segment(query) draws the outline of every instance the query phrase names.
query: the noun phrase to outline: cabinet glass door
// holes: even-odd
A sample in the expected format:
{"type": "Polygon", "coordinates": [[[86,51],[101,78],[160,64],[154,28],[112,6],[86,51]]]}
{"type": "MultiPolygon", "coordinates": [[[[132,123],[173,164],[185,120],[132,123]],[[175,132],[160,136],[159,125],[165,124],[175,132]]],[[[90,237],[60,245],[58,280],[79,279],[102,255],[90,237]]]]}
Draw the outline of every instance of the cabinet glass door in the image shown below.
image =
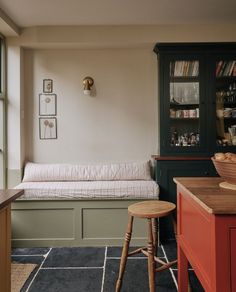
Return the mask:
{"type": "Polygon", "coordinates": [[[170,130],[169,141],[169,145],[178,149],[185,147],[185,151],[187,146],[192,149],[200,145],[201,136],[200,135],[200,124],[199,120],[200,115],[199,110],[200,95],[199,66],[199,60],[193,60],[179,60],[170,62],[169,79],[169,97],[168,95],[170,130]]]}
{"type": "Polygon", "coordinates": [[[216,145],[225,147],[230,146],[236,146],[236,60],[229,59],[227,60],[218,60],[215,64],[216,88],[216,145]]]}

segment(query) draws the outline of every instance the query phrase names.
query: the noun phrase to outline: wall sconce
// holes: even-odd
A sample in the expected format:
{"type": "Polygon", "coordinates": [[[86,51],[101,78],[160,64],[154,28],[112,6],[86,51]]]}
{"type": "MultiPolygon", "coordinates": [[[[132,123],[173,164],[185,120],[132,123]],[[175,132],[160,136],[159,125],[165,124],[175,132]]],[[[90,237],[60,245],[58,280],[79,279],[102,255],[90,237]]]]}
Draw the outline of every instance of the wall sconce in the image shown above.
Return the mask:
{"type": "Polygon", "coordinates": [[[90,76],[89,78],[88,76],[83,79],[84,90],[84,94],[87,95],[91,95],[91,89],[94,83],[94,81],[90,76]]]}

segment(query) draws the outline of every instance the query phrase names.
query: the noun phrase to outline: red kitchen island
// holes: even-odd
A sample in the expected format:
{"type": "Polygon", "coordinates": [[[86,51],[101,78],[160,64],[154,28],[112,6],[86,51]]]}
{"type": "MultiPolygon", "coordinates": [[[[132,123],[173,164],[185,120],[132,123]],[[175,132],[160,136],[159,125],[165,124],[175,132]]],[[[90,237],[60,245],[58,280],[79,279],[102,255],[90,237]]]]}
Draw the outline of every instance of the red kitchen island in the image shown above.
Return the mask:
{"type": "Polygon", "coordinates": [[[178,255],[178,292],[188,292],[188,262],[190,263],[203,287],[206,292],[236,292],[236,191],[227,189],[220,188],[219,183],[223,181],[221,178],[199,178],[173,178],[177,186],[177,233],[178,255]]]}

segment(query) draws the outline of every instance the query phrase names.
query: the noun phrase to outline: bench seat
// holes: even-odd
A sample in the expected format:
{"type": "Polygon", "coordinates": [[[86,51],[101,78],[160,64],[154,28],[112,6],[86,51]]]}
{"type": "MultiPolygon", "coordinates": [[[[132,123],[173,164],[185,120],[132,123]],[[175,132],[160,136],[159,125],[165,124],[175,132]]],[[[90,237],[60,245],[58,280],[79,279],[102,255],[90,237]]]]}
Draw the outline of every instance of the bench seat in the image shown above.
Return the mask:
{"type": "MultiPolygon", "coordinates": [[[[22,183],[15,187],[18,189],[24,189],[24,195],[12,204],[12,247],[43,247],[48,246],[52,247],[63,246],[83,246],[116,245],[121,246],[123,243],[123,237],[126,227],[128,206],[139,201],[158,199],[159,192],[159,188],[155,181],[152,180],[150,173],[150,167],[148,163],[134,163],[91,166],[81,165],[51,165],[30,163],[26,164],[24,177],[22,183]]],[[[140,220],[135,227],[132,245],[143,245],[146,240],[146,225],[140,220]]]]}

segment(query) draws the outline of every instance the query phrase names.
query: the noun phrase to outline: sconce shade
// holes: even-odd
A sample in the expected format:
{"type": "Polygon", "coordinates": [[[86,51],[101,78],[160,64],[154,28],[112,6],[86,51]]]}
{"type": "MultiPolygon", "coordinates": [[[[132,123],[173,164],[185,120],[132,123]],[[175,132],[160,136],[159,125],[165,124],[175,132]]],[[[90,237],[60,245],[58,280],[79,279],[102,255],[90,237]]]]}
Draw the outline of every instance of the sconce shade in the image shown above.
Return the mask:
{"type": "Polygon", "coordinates": [[[89,78],[88,76],[83,79],[84,90],[84,94],[86,95],[90,95],[91,91],[91,87],[93,86],[94,82],[94,81],[90,76],[89,78]]]}

